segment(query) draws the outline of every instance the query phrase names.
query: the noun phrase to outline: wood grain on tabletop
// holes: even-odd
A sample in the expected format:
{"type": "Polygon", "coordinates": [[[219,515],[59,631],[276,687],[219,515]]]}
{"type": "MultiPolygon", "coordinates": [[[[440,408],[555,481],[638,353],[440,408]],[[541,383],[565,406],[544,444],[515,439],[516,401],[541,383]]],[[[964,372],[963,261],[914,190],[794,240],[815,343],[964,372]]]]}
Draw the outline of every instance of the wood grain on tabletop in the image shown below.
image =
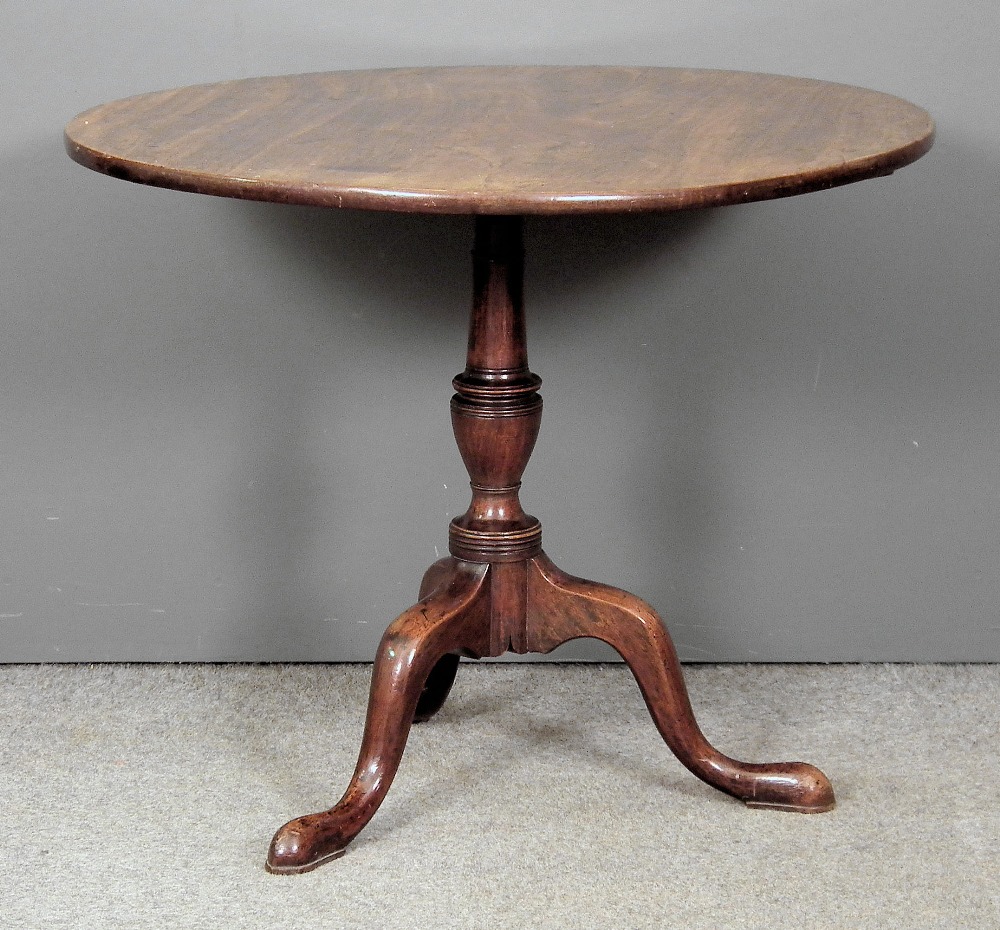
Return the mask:
{"type": "Polygon", "coordinates": [[[571,67],[457,67],[348,71],[246,79],[152,93],[104,104],[81,114],[66,127],[67,148],[74,160],[109,175],[164,187],[251,199],[414,212],[519,214],[681,209],[787,196],[885,174],[920,157],[932,144],[934,123],[925,111],[891,94],[809,79],[739,72],[661,68],[571,67]]]}

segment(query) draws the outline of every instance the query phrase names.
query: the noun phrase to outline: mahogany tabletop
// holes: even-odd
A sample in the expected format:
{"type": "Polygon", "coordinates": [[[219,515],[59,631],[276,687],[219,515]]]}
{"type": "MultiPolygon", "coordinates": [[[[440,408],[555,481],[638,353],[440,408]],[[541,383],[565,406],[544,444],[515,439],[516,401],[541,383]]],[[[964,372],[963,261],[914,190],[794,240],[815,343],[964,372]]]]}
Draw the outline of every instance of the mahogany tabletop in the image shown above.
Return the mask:
{"type": "Polygon", "coordinates": [[[732,71],[588,66],[584,67],[454,67],[347,71],[245,79],[152,93],[104,104],[78,115],[65,129],[70,157],[89,168],[140,183],[222,196],[313,205],[430,213],[522,214],[670,210],[754,201],[823,189],[888,173],[919,158],[933,143],[934,125],[927,112],[897,97],[871,90],[809,79],[732,71]]]}

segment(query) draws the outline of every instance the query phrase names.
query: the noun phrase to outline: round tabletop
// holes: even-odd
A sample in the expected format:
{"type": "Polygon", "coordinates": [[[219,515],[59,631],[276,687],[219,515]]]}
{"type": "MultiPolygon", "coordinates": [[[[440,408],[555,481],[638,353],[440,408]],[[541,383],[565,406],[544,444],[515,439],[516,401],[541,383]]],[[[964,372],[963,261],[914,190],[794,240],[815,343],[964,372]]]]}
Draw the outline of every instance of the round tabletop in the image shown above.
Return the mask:
{"type": "Polygon", "coordinates": [[[65,129],[70,157],[93,170],[145,184],[239,198],[340,207],[432,213],[528,214],[687,209],[787,196],[884,175],[919,158],[933,143],[934,123],[925,111],[894,96],[861,88],[808,79],[741,72],[666,68],[570,67],[452,67],[333,72],[237,80],[142,95],[98,106],[76,117],[65,129]]]}

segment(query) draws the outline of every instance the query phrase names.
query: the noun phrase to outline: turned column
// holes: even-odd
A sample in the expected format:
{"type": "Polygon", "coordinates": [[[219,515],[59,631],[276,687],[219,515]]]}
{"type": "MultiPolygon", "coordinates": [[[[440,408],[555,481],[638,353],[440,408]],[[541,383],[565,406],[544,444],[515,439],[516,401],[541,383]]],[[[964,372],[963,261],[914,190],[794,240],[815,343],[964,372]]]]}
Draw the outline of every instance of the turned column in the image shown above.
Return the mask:
{"type": "Polygon", "coordinates": [[[452,520],[449,532],[449,550],[456,559],[491,564],[491,654],[526,651],[526,561],[541,552],[541,522],[524,512],[519,499],[521,477],[534,446],[540,427],[542,400],[538,392],[542,380],[528,369],[522,290],[523,276],[522,218],[485,216],[476,218],[473,264],[474,297],[471,315],[466,369],[452,381],[456,392],[451,402],[452,421],[457,444],[471,480],[472,500],[466,513],[452,520]]]}

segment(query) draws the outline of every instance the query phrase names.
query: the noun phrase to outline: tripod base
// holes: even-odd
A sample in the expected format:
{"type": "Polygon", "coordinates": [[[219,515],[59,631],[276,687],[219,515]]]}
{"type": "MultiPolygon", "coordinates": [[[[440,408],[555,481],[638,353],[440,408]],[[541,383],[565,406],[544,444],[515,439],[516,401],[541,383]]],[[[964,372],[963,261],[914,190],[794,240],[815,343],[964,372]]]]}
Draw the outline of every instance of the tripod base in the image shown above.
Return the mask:
{"type": "Polygon", "coordinates": [[[641,599],[618,589],[564,574],[542,552],[522,562],[476,563],[448,557],[434,564],[425,575],[420,601],[390,625],[382,639],[375,662],[366,724],[357,768],[343,797],[332,809],[292,820],[278,831],[271,844],[265,868],[279,874],[305,872],[340,856],[374,815],[396,774],[412,722],[430,718],[442,706],[454,679],[459,657],[499,656],[508,651],[547,653],[568,640],[587,636],[605,641],[620,653],[635,676],[657,729],[680,761],[698,778],[753,807],[808,813],[828,812],[836,804],[832,787],[822,772],[807,763],[744,763],[716,751],[701,732],[694,717],[672,641],[659,615],[641,599]]]}
{"type": "Polygon", "coordinates": [[[522,292],[523,274],[522,220],[518,217],[480,216],[476,220],[473,260],[473,297],[466,370],[455,378],[451,412],[456,441],[471,480],[472,500],[466,513],[450,522],[449,557],[434,564],[425,574],[418,602],[389,626],[380,644],[374,666],[367,720],[357,768],[342,799],[330,810],[292,820],[278,831],[271,844],[266,867],[277,874],[307,871],[340,855],[376,812],[396,773],[412,722],[428,719],[442,706],[456,674],[459,657],[501,656],[505,653],[547,653],[568,640],[587,636],[605,641],[618,651],[634,673],[654,721],[665,741],[684,765],[705,782],[753,806],[804,812],[828,811],[835,803],[829,780],[813,766],[802,763],[750,764],[729,758],[712,747],[697,727],[673,644],[661,619],[645,602],[623,591],[563,574],[541,550],[541,523],[523,511],[519,499],[520,480],[538,435],[542,411],[541,379],[528,368],[522,292]]]}

